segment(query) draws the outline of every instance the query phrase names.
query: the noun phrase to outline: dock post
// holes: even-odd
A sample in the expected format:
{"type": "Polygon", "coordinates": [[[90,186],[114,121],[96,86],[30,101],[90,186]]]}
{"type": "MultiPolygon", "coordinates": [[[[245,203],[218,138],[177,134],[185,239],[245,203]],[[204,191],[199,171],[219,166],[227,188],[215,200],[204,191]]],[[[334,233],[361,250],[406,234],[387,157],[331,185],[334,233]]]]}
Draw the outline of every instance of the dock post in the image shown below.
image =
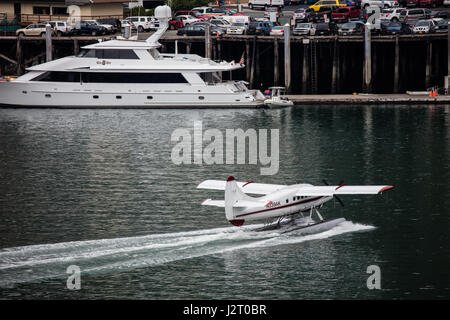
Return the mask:
{"type": "Polygon", "coordinates": [[[302,74],[302,94],[307,94],[308,92],[308,81],[309,69],[310,63],[308,58],[309,50],[308,46],[310,40],[308,39],[303,39],[302,43],[303,47],[303,53],[302,74]]]}
{"type": "Polygon", "coordinates": [[[251,67],[249,81],[250,86],[253,90],[254,86],[254,78],[255,68],[256,50],[256,36],[254,36],[253,41],[252,56],[251,63],[251,67]]]}
{"type": "Polygon", "coordinates": [[[285,76],[285,83],[286,93],[290,94],[291,90],[291,56],[290,35],[290,26],[285,24],[284,29],[284,52],[285,62],[284,66],[285,76]]]}
{"type": "Polygon", "coordinates": [[[334,40],[333,55],[332,73],[331,86],[331,92],[332,94],[336,94],[337,90],[338,72],[339,72],[338,67],[338,61],[339,63],[338,56],[338,40],[336,35],[334,40]]]}
{"type": "Polygon", "coordinates": [[[213,58],[212,57],[212,50],[211,31],[211,26],[209,25],[207,25],[205,29],[205,57],[209,59],[213,58]]]}
{"type": "Polygon", "coordinates": [[[426,89],[430,88],[431,84],[431,57],[432,45],[429,39],[426,42],[426,57],[425,76],[425,89],[426,89]]]}
{"type": "Polygon", "coordinates": [[[46,31],[45,35],[46,41],[46,62],[52,61],[52,28],[50,24],[46,24],[46,31]]]}
{"type": "Polygon", "coordinates": [[[399,36],[397,33],[395,41],[395,48],[394,67],[394,86],[393,91],[394,93],[398,93],[399,91],[399,36]]]}
{"type": "Polygon", "coordinates": [[[277,86],[279,82],[279,51],[278,40],[275,36],[274,41],[274,81],[273,79],[274,86],[277,86]]]}
{"type": "Polygon", "coordinates": [[[16,47],[16,55],[17,67],[16,71],[18,75],[22,75],[24,72],[23,64],[23,60],[22,45],[20,37],[17,38],[16,47]]]}
{"type": "Polygon", "coordinates": [[[75,56],[79,54],[79,43],[78,39],[74,39],[73,41],[74,47],[74,54],[75,56]]]}
{"type": "Polygon", "coordinates": [[[370,93],[371,91],[372,73],[371,66],[372,68],[371,55],[371,32],[370,27],[371,25],[368,21],[365,25],[365,35],[364,39],[365,43],[364,50],[365,55],[364,56],[364,84],[363,88],[366,93],[370,93]]]}
{"type": "Polygon", "coordinates": [[[191,50],[191,44],[192,43],[188,42],[186,44],[186,54],[190,54],[191,50]]]}
{"type": "Polygon", "coordinates": [[[249,82],[250,82],[251,65],[252,61],[250,55],[250,47],[249,42],[250,41],[246,40],[245,51],[246,49],[246,64],[245,62],[246,68],[246,81],[249,82]]]}

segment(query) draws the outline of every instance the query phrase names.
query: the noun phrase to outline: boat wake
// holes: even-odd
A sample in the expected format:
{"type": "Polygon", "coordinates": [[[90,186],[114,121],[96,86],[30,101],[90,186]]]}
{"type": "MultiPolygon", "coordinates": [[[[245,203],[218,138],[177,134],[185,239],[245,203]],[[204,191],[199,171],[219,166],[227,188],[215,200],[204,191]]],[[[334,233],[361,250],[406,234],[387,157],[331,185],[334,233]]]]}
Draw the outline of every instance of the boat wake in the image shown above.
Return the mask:
{"type": "Polygon", "coordinates": [[[294,232],[286,234],[253,232],[255,225],[240,228],[234,227],[208,229],[195,231],[161,234],[123,238],[68,242],[8,248],[0,249],[0,287],[11,287],[20,283],[32,282],[50,278],[67,278],[66,270],[69,265],[78,265],[83,273],[109,272],[125,271],[131,269],[164,264],[179,260],[224,253],[229,251],[252,248],[258,248],[297,243],[319,239],[323,239],[346,233],[373,229],[375,227],[344,221],[330,230],[315,234],[303,236],[294,232]]]}

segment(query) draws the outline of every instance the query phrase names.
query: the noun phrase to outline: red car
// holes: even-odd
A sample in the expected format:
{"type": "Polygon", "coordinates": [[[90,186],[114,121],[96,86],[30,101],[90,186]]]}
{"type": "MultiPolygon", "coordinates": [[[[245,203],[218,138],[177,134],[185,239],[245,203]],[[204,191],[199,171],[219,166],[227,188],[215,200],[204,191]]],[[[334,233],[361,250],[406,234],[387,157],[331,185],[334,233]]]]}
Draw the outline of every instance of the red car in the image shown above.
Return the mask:
{"type": "Polygon", "coordinates": [[[174,16],[185,15],[190,15],[194,17],[203,21],[209,20],[207,19],[210,17],[206,17],[202,15],[198,12],[197,11],[185,10],[181,10],[176,12],[175,12],[174,16]]]}
{"type": "Polygon", "coordinates": [[[347,22],[355,18],[359,18],[361,10],[358,8],[350,6],[346,6],[348,7],[338,7],[336,11],[331,13],[331,17],[333,21],[340,22],[347,22]]]}
{"type": "Polygon", "coordinates": [[[178,17],[173,17],[169,22],[169,29],[172,30],[176,30],[184,27],[184,24],[182,19],[178,17]]]}

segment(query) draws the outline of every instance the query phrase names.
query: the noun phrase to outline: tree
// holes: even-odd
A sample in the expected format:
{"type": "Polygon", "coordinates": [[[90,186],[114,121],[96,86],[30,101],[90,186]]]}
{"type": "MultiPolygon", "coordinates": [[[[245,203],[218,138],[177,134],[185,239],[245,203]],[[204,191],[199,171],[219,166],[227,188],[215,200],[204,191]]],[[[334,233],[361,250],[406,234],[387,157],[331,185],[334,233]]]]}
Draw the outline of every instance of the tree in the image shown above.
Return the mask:
{"type": "Polygon", "coordinates": [[[189,10],[195,7],[207,6],[209,2],[209,0],[169,0],[168,2],[167,0],[167,5],[171,7],[172,11],[175,12],[179,10],[189,10]]]}

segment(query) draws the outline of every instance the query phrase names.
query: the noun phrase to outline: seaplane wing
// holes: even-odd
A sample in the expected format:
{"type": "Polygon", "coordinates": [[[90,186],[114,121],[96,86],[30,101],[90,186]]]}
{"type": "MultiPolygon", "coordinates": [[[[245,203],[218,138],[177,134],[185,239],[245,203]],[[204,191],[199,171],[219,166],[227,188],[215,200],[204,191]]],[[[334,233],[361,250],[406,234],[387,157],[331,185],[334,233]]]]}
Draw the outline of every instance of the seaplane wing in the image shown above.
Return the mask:
{"type": "Polygon", "coordinates": [[[365,185],[357,186],[358,185],[352,186],[340,185],[342,186],[307,186],[299,188],[295,196],[331,196],[335,195],[358,194],[377,194],[388,190],[393,188],[393,186],[387,185],[377,185],[369,186],[365,185]]]}
{"type": "MultiPolygon", "coordinates": [[[[244,193],[253,194],[266,195],[272,193],[288,186],[284,185],[272,184],[256,183],[251,181],[249,182],[236,182],[239,187],[244,193]]],[[[227,181],[217,180],[206,180],[199,184],[196,188],[202,189],[225,190],[227,181]]]]}

